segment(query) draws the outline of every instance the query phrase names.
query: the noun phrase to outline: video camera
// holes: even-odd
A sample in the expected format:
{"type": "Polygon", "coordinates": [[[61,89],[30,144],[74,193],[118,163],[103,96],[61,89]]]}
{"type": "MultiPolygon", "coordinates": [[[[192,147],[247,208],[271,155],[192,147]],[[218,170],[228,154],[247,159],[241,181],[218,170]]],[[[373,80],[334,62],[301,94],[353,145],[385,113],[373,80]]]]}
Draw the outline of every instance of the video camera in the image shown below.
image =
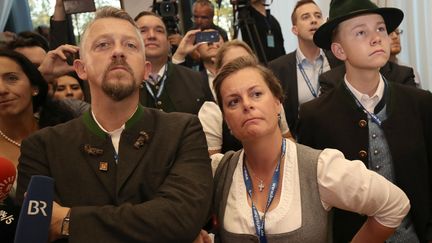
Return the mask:
{"type": "Polygon", "coordinates": [[[250,6],[251,5],[251,1],[249,0],[231,0],[230,3],[234,6],[242,7],[246,6],[250,6]]]}
{"type": "Polygon", "coordinates": [[[177,0],[163,0],[158,2],[155,0],[153,2],[152,8],[152,12],[154,12],[161,16],[164,23],[167,29],[167,31],[168,35],[175,34],[179,33],[178,23],[179,19],[177,15],[178,13],[178,5],[177,0]]]}

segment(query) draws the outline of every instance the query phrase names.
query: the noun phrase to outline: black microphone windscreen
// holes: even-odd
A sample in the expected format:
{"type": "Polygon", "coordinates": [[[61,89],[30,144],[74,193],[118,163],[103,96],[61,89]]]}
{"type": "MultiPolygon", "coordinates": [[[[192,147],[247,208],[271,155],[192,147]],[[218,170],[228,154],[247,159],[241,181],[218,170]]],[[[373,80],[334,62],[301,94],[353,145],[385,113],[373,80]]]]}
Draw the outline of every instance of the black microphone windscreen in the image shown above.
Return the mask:
{"type": "Polygon", "coordinates": [[[54,180],[50,177],[38,175],[31,176],[31,178],[21,210],[15,235],[15,243],[36,242],[47,242],[52,213],[52,208],[54,193],[54,180]]]}

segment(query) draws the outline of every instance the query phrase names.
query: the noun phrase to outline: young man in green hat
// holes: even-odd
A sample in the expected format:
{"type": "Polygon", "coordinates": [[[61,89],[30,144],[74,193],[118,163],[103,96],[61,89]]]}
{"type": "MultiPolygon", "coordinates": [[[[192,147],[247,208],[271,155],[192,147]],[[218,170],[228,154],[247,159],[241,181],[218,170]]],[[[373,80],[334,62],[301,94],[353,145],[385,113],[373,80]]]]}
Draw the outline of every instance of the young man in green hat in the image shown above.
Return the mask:
{"type": "MultiPolygon", "coordinates": [[[[302,105],[300,109],[300,118],[298,130],[298,139],[300,143],[320,149],[327,148],[335,148],[341,150],[349,160],[359,159],[363,161],[368,168],[377,172],[400,187],[407,195],[411,202],[411,211],[387,242],[431,242],[432,238],[432,125],[432,93],[394,83],[387,80],[379,73],[379,69],[388,61],[390,53],[390,39],[388,34],[398,27],[403,18],[403,12],[395,8],[380,8],[368,0],[332,0],[330,8],[329,20],[316,31],[314,38],[316,45],[324,49],[331,49],[335,56],[345,62],[346,72],[344,81],[327,94],[302,105]]],[[[336,209],[334,216],[333,231],[334,242],[349,242],[367,217],[336,209]]]]}

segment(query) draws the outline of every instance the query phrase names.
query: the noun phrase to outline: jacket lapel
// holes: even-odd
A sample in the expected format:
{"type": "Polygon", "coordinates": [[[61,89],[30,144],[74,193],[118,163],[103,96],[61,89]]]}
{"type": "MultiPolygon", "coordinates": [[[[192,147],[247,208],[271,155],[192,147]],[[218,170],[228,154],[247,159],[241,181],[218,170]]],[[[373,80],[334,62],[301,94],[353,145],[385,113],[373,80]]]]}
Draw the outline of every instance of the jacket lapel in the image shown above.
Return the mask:
{"type": "MultiPolygon", "coordinates": [[[[175,66],[170,62],[167,63],[168,67],[167,76],[166,93],[169,98],[172,102],[175,111],[183,111],[188,110],[185,108],[186,104],[184,104],[187,99],[182,95],[187,93],[184,86],[185,84],[179,83],[183,80],[179,77],[180,75],[177,70],[175,66]]],[[[189,97],[190,100],[193,97],[189,97]]]]}
{"type": "Polygon", "coordinates": [[[133,173],[138,165],[142,163],[142,159],[146,153],[150,143],[151,143],[154,129],[154,122],[153,117],[150,113],[149,110],[139,106],[138,110],[130,120],[126,123],[126,127],[121,136],[119,147],[119,161],[117,167],[117,193],[121,190],[124,184],[133,173]]]}

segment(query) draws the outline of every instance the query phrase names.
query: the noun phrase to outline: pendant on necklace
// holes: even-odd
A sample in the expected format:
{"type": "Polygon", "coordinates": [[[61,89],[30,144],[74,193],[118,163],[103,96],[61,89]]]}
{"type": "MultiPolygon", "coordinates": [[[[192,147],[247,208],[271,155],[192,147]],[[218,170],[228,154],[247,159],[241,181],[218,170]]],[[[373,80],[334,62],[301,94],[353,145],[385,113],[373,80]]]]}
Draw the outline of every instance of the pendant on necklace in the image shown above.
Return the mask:
{"type": "Polygon", "coordinates": [[[261,179],[258,185],[258,188],[260,192],[262,192],[265,186],[264,185],[263,181],[261,179]]]}

